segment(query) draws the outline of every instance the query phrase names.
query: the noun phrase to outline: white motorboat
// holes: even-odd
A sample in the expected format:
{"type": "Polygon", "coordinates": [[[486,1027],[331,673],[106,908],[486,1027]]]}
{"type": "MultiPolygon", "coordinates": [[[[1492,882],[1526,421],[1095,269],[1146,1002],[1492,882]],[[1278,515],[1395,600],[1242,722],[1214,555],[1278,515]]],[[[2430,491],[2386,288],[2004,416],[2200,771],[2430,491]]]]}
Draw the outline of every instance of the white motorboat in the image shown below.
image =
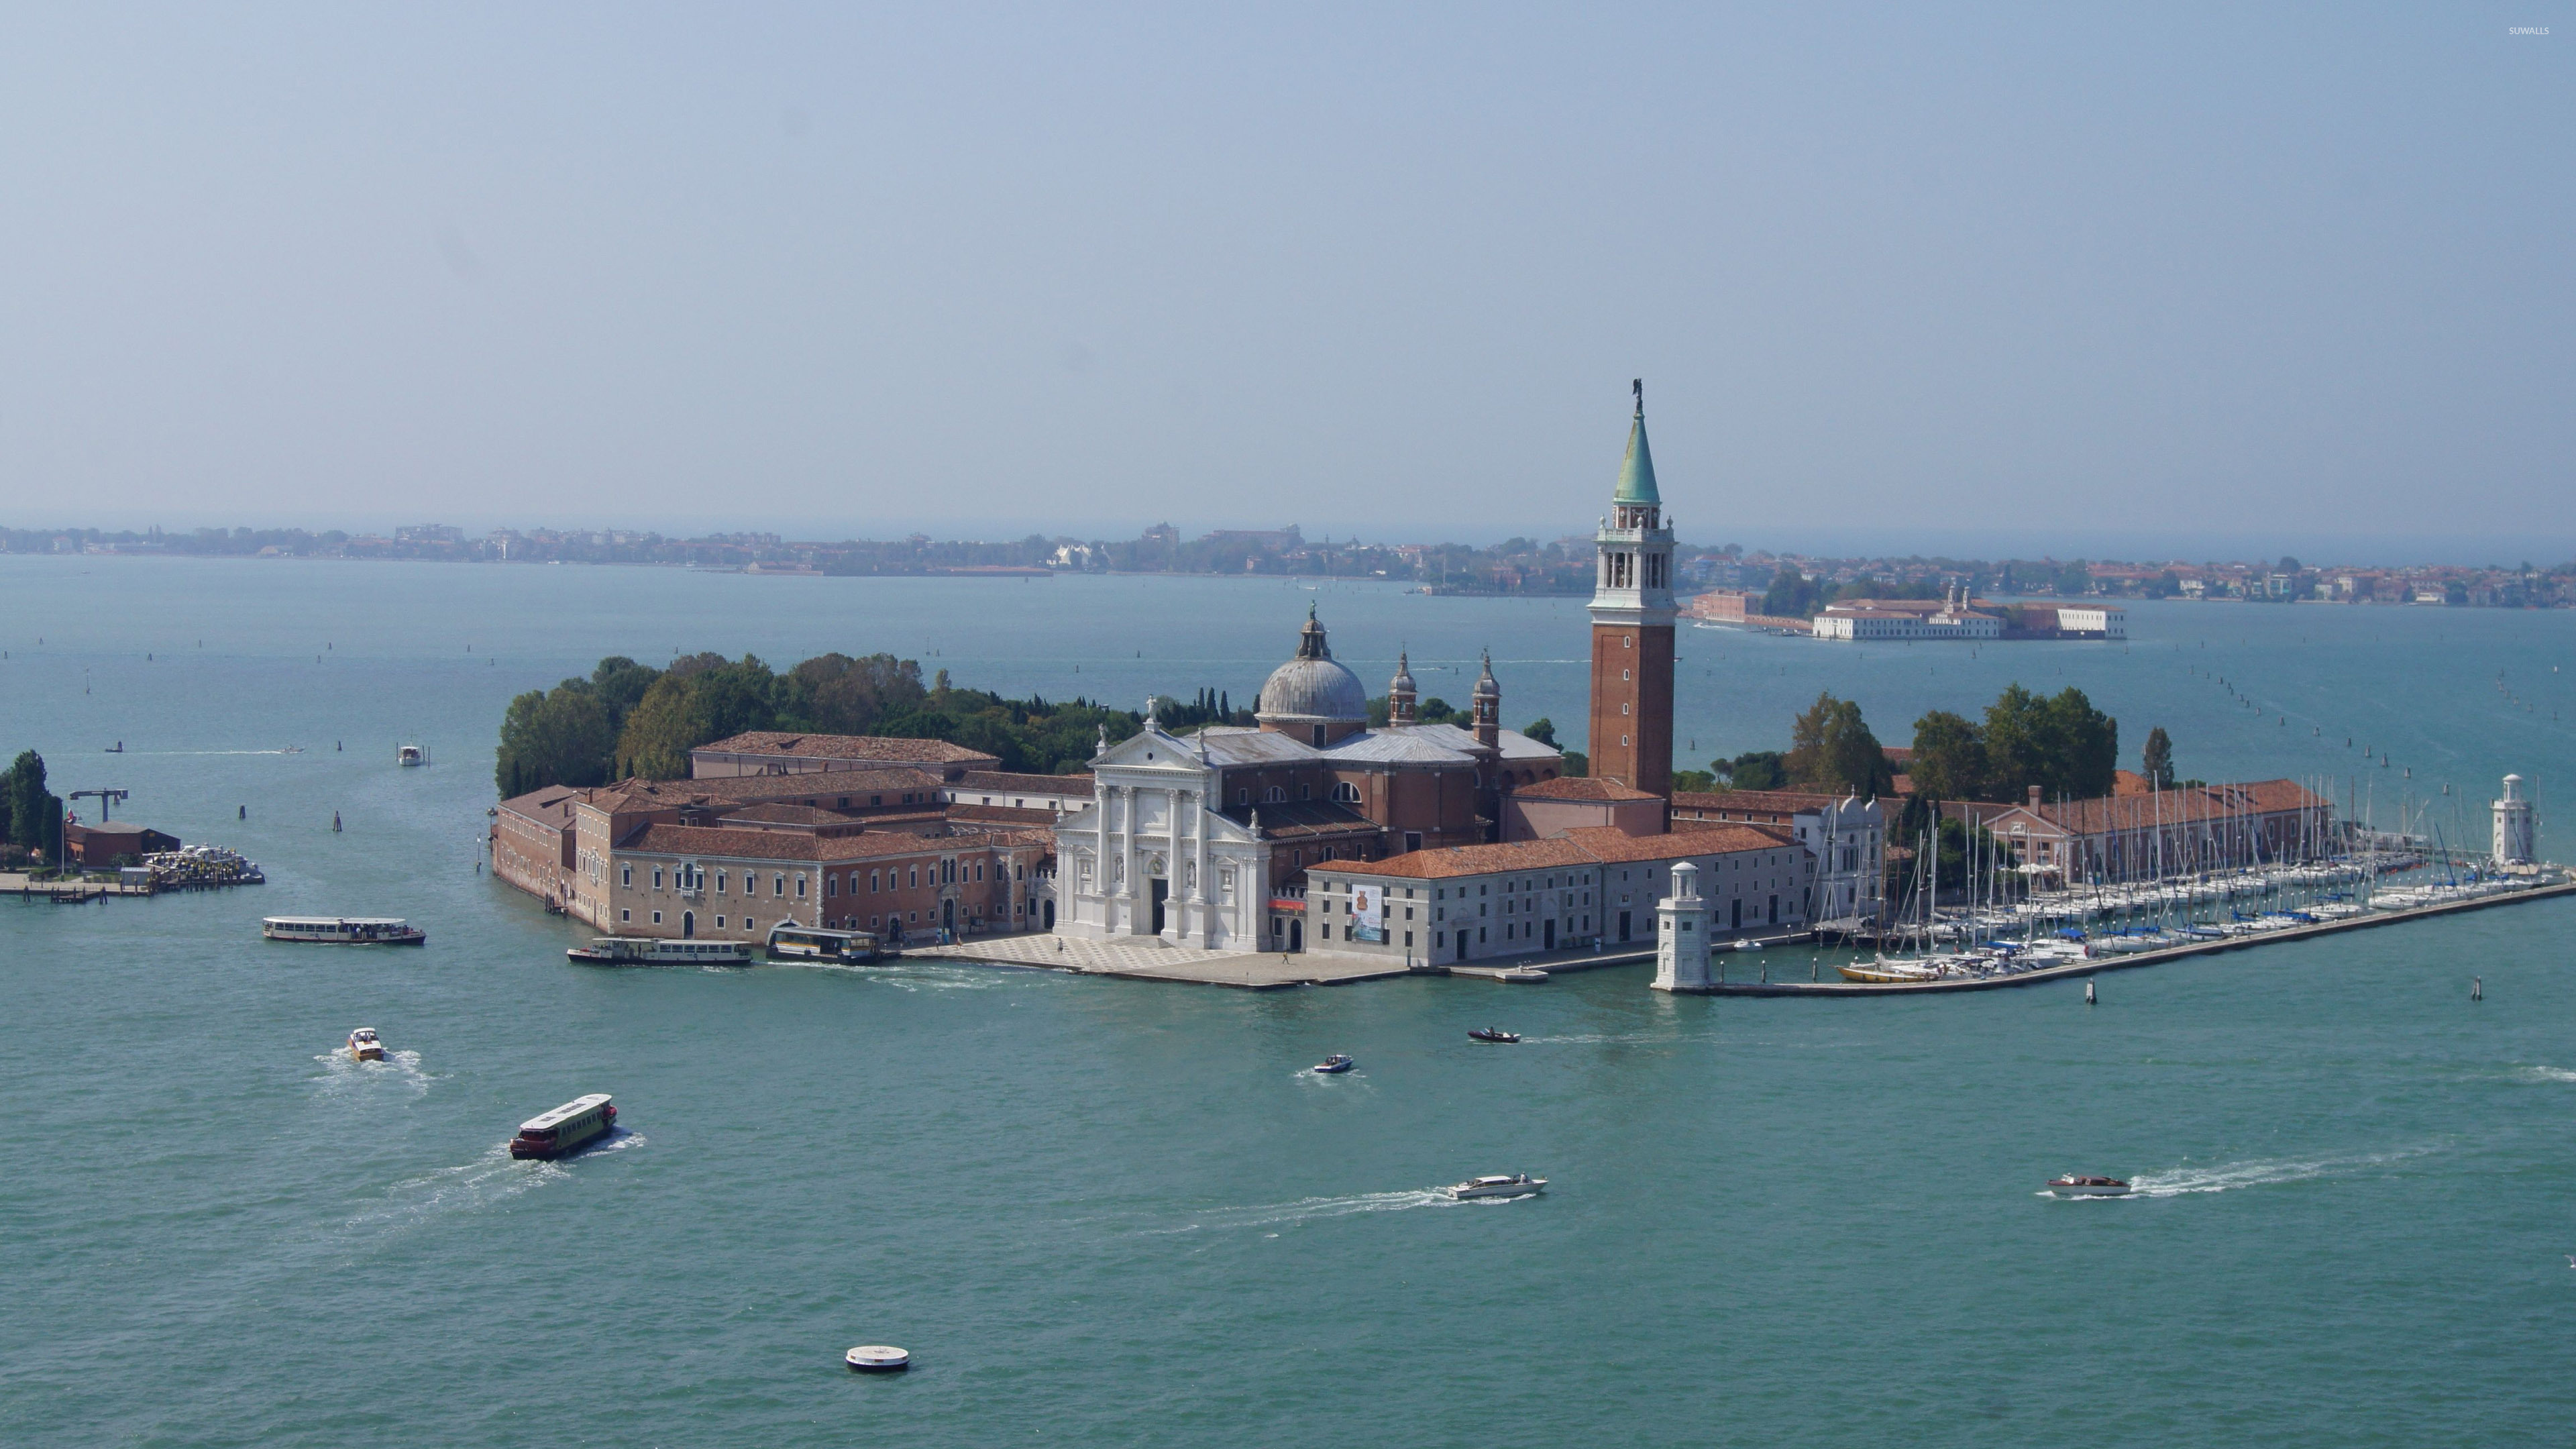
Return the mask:
{"type": "Polygon", "coordinates": [[[1452,1199],[1460,1201],[1483,1198],[1502,1198],[1532,1195],[1542,1192],[1548,1183],[1546,1179],[1534,1178],[1525,1173],[1520,1174],[1479,1176],[1445,1189],[1452,1199]]]}
{"type": "Polygon", "coordinates": [[[2100,1176],[2084,1176],[2069,1174],[2051,1180],[2047,1185],[2048,1191],[2058,1196],[2073,1197],[2113,1197],[2130,1195],[2135,1190],[2129,1181],[2100,1176]]]}
{"type": "Polygon", "coordinates": [[[347,1050],[354,1060],[361,1062],[386,1060],[386,1053],[375,1029],[361,1026],[350,1033],[347,1043],[347,1050]]]}

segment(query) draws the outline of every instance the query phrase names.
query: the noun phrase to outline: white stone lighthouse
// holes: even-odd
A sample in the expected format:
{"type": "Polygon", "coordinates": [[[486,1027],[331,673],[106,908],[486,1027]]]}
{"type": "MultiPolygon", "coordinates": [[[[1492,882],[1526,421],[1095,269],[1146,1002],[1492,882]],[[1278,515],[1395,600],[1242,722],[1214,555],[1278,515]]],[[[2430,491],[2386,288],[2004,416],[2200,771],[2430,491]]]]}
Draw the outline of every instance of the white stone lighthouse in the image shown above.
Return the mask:
{"type": "Polygon", "coordinates": [[[1652,986],[1660,991],[1701,990],[1709,985],[1709,954],[1708,907],[1697,887],[1698,866],[1685,859],[1672,866],[1672,895],[1658,901],[1657,971],[1652,986]]]}
{"type": "Polygon", "coordinates": [[[2493,859],[2499,865],[2531,863],[2535,855],[2534,806],[2523,794],[2524,778],[2517,774],[2509,774],[2503,778],[2503,797],[2493,802],[2493,859]]]}

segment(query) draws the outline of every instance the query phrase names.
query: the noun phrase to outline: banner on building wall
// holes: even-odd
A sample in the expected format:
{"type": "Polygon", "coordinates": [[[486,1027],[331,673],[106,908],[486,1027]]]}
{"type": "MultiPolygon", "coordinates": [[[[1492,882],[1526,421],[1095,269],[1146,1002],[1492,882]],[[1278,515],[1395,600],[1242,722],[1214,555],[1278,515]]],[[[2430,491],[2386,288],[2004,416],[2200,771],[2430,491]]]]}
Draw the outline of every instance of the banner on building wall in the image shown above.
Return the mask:
{"type": "Polygon", "coordinates": [[[1385,938],[1383,889],[1372,884],[1355,883],[1351,886],[1349,936],[1355,940],[1383,942],[1385,938]]]}

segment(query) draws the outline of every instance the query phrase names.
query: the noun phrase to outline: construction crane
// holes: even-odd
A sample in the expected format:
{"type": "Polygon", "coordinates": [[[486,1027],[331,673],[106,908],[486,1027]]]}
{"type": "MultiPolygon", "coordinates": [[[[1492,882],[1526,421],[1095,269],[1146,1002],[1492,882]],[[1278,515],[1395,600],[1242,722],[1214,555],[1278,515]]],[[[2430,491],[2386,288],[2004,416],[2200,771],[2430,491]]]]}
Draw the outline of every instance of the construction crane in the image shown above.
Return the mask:
{"type": "Polygon", "coordinates": [[[130,792],[123,790],[104,789],[71,792],[66,798],[67,804],[81,798],[92,797],[101,799],[100,820],[104,824],[109,818],[110,802],[122,802],[128,799],[130,792]]]}

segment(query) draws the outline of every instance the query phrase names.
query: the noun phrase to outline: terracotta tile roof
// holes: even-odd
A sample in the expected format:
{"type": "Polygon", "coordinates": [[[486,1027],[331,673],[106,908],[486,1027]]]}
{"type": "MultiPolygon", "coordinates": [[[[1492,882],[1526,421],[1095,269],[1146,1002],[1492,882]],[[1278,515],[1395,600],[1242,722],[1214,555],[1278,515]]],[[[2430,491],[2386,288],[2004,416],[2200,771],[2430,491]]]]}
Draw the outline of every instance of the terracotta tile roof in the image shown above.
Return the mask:
{"type": "Polygon", "coordinates": [[[1057,814],[1052,808],[1038,807],[983,806],[979,804],[957,803],[947,807],[945,818],[963,823],[1008,825],[1052,828],[1057,814]]]}
{"type": "Polygon", "coordinates": [[[1515,798],[1524,799],[1603,802],[1608,801],[1653,800],[1661,797],[1606,779],[1583,777],[1562,777],[1519,787],[1512,792],[1515,798]]]}
{"type": "Polygon", "coordinates": [[[580,788],[558,785],[553,785],[501,801],[498,807],[501,811],[559,826],[569,816],[563,804],[586,797],[590,792],[580,788]]]}
{"type": "Polygon", "coordinates": [[[936,762],[941,764],[998,763],[997,756],[938,740],[763,731],[751,731],[697,747],[691,752],[794,758],[936,762]]]}
{"type": "Polygon", "coordinates": [[[2080,835],[2123,830],[2153,830],[2156,826],[2217,821],[2233,817],[2331,809],[2331,802],[2287,778],[2262,781],[2189,787],[2146,795],[2128,795],[2044,804],[2036,812],[2042,819],[2080,835]]]}
{"type": "Polygon", "coordinates": [[[1091,798],[1094,793],[1094,780],[1090,774],[1050,775],[977,770],[967,772],[948,788],[960,793],[969,791],[1072,798],[1091,798]]]}
{"type": "Polygon", "coordinates": [[[633,779],[583,792],[590,804],[603,810],[659,810],[698,806],[718,808],[781,801],[837,810],[845,798],[853,809],[868,808],[868,796],[886,795],[888,804],[900,803],[902,795],[910,792],[925,803],[935,803],[940,780],[927,772],[910,768],[787,775],[762,775],[662,781],[633,779]]]}
{"type": "Polygon", "coordinates": [[[1631,836],[1613,827],[1580,827],[1561,838],[1433,849],[1407,853],[1376,861],[1326,861],[1307,866],[1308,873],[1349,874],[1413,880],[1447,879],[1543,868],[1644,862],[1795,847],[1795,839],[1785,832],[1749,825],[1730,824],[1683,829],[1667,835],[1631,836]]]}
{"type": "Polygon", "coordinates": [[[1265,839],[1292,839],[1363,831],[1377,834],[1379,826],[1348,804],[1328,801],[1298,801],[1229,807],[1221,813],[1238,824],[1248,825],[1257,813],[1260,836],[1265,839]]]}
{"type": "Polygon", "coordinates": [[[1365,875],[1401,879],[1444,879],[1526,869],[1595,865],[1594,858],[1567,839],[1548,839],[1421,850],[1373,861],[1325,861],[1307,866],[1310,875],[1317,873],[1365,875]]]}
{"type": "Polygon", "coordinates": [[[1752,824],[1682,825],[1665,835],[1633,836],[1609,826],[1582,827],[1567,831],[1567,839],[1603,863],[1629,863],[1778,849],[1796,845],[1795,836],[1788,831],[1752,824]]]}
{"type": "Polygon", "coordinates": [[[1676,818],[1701,818],[1725,814],[1739,817],[1769,815],[1786,817],[1836,804],[1845,797],[1820,792],[1739,790],[1722,792],[1677,792],[1672,798],[1676,818]]]}
{"type": "Polygon", "coordinates": [[[761,803],[724,810],[719,824],[727,826],[748,822],[757,827],[776,826],[809,828],[862,825],[867,817],[836,810],[797,803],[761,803]]]}
{"type": "Polygon", "coordinates": [[[640,853],[823,863],[969,851],[1004,846],[1049,844],[1052,838],[1039,831],[969,829],[926,835],[887,831],[845,836],[815,836],[796,832],[657,824],[640,831],[622,850],[640,853]]]}

